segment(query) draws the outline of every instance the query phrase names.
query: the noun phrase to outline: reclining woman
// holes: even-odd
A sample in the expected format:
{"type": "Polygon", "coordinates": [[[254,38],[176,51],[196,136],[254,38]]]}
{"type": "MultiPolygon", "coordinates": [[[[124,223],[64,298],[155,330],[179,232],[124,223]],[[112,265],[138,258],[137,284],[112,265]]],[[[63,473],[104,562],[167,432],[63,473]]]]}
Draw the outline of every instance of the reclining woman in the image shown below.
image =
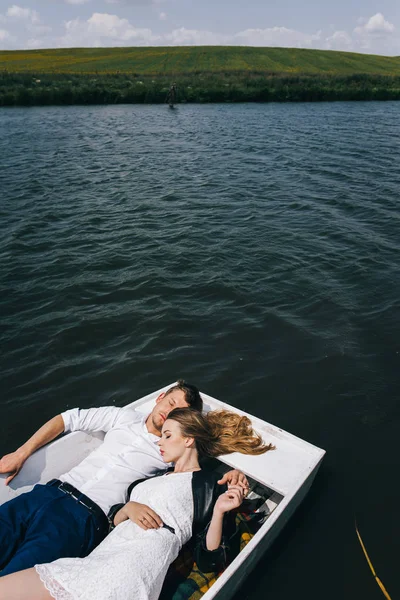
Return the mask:
{"type": "Polygon", "coordinates": [[[212,411],[206,416],[189,408],[179,408],[171,411],[163,426],[159,445],[164,462],[174,462],[174,471],[135,484],[130,494],[130,501],[112,510],[113,532],[86,558],[64,558],[3,577],[0,581],[0,600],[125,600],[129,598],[140,600],[157,600],[169,565],[174,561],[183,545],[193,536],[194,555],[199,568],[204,571],[219,571],[226,566],[226,561],[238,553],[240,547],[229,547],[229,540],[234,538],[234,516],[231,511],[240,506],[246,493],[241,485],[230,485],[227,489],[217,484],[218,477],[211,471],[201,470],[199,456],[212,457],[237,451],[247,454],[261,454],[274,447],[266,444],[253,430],[249,419],[228,411],[212,411]]]}

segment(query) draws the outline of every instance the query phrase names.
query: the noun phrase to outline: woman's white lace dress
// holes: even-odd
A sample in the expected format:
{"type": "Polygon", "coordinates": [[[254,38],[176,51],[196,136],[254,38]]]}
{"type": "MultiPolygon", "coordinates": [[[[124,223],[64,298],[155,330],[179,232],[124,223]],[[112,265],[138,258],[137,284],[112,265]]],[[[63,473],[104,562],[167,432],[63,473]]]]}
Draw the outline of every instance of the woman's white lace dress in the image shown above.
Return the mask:
{"type": "Polygon", "coordinates": [[[149,506],[160,516],[164,523],[175,529],[175,534],[165,528],[144,530],[129,520],[119,524],[90,555],[84,558],[63,558],[53,562],[34,566],[51,596],[57,600],[156,600],[159,596],[168,567],[178,555],[180,548],[191,538],[193,517],[192,472],[185,473],[173,473],[149,480],[138,485],[132,490],[131,499],[149,506]]]}

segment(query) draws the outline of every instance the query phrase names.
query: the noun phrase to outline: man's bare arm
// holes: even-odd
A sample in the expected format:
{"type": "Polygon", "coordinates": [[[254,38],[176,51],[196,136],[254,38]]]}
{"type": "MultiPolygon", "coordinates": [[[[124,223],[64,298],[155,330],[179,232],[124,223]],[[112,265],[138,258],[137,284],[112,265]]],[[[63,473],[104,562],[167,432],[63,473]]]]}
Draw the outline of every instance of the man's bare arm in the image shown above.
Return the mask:
{"type": "Polygon", "coordinates": [[[27,458],[37,450],[54,439],[59,435],[64,432],[64,422],[61,415],[57,415],[44,424],[28,441],[15,451],[0,458],[0,474],[11,473],[4,481],[7,486],[19,472],[27,458]]]}

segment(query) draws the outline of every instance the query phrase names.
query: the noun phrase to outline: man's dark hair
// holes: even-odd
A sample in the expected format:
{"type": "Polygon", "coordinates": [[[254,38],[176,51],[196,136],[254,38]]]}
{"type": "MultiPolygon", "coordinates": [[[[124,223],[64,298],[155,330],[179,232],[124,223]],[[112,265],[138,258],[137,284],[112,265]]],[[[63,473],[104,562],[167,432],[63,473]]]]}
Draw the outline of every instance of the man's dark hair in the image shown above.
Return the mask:
{"type": "Polygon", "coordinates": [[[176,384],[167,390],[166,395],[174,391],[179,390],[183,391],[185,399],[190,408],[200,411],[204,410],[203,409],[203,402],[197,387],[184,381],[183,379],[179,379],[176,384]]]}

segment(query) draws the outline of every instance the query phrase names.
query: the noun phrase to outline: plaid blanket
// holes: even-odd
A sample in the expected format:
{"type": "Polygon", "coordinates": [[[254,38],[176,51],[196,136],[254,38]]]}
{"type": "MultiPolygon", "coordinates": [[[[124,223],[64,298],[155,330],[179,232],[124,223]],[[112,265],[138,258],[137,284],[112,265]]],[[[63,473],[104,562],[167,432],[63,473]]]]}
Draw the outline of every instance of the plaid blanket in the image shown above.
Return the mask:
{"type": "MultiPolygon", "coordinates": [[[[221,573],[205,573],[199,570],[193,559],[193,555],[189,544],[183,547],[179,555],[169,568],[159,600],[199,600],[206,591],[211,587],[221,573]]],[[[248,514],[239,512],[236,516],[236,525],[240,532],[240,549],[241,551],[254,535],[260,526],[260,521],[259,514],[252,513],[248,514]]]]}

